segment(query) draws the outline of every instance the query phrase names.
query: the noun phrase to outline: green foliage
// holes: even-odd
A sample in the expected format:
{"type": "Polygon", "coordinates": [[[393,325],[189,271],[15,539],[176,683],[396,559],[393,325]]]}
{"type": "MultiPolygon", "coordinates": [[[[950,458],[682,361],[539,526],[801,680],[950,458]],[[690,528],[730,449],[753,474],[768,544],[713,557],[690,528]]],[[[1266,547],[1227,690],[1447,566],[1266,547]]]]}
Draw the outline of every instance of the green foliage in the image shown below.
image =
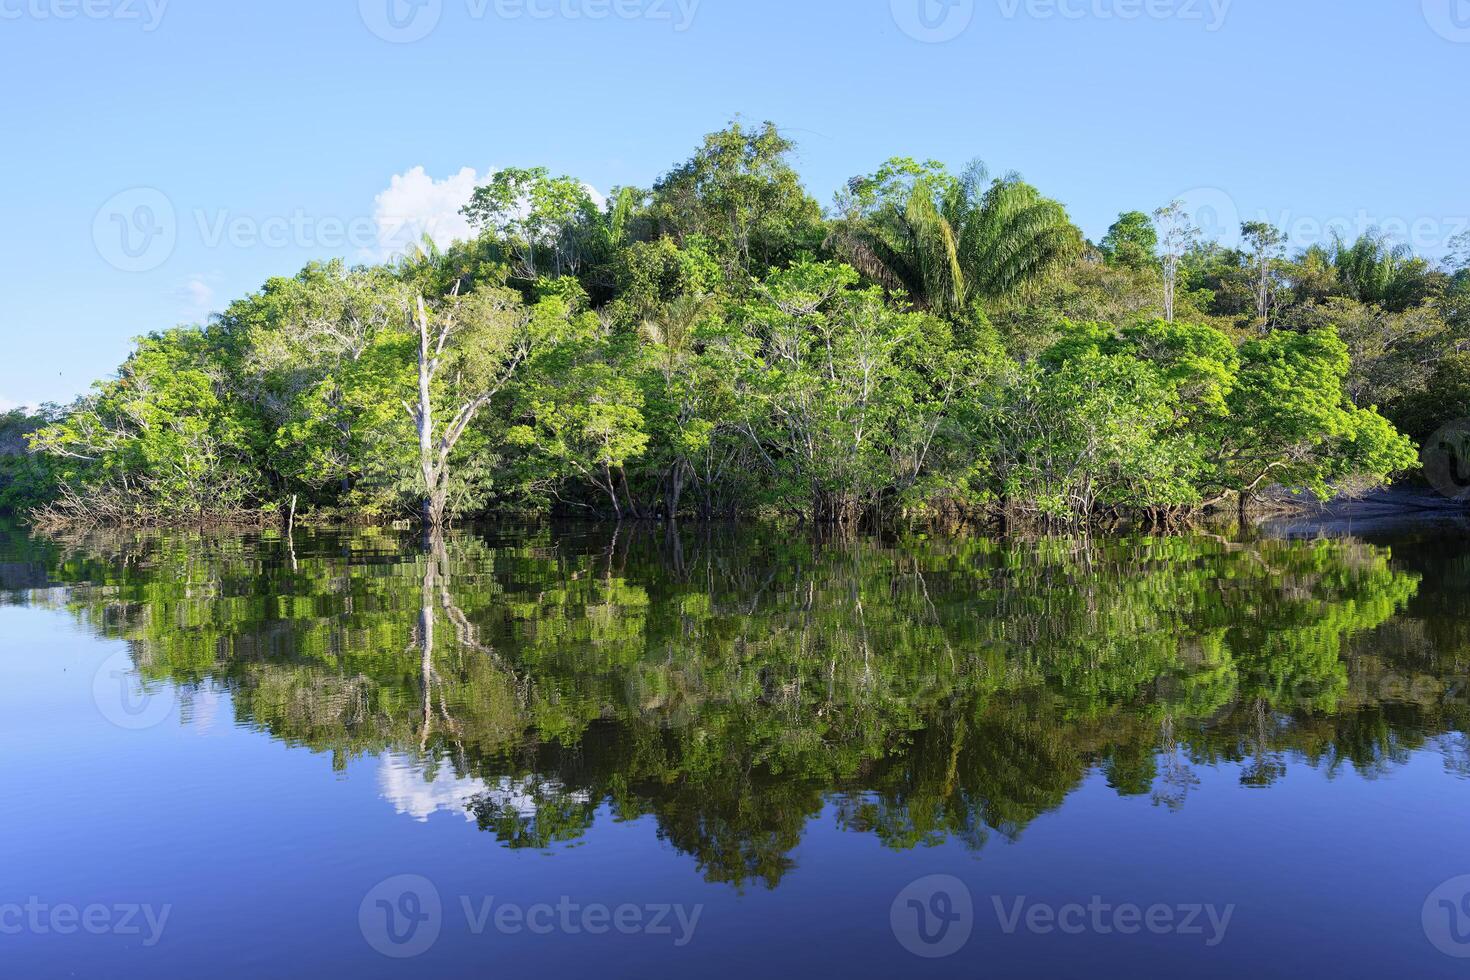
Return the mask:
{"type": "Polygon", "coordinates": [[[767,280],[758,299],[744,308],[742,318],[761,344],[762,357],[751,365],[748,396],[761,406],[760,430],[751,429],[771,471],[776,505],[820,520],[851,519],[881,506],[887,494],[902,495],[922,479],[946,408],[964,384],[967,365],[953,350],[950,328],[927,314],[897,312],[885,304],[881,288],[860,289],[856,271],[840,264],[799,263],[767,280]]]}
{"type": "Polygon", "coordinates": [[[1130,211],[1120,215],[1098,246],[1108,262],[1134,269],[1141,269],[1154,265],[1159,244],[1158,233],[1150,216],[1140,211],[1130,211]]]}
{"type": "Polygon", "coordinates": [[[1248,222],[1241,250],[1201,244],[1181,204],[1157,212],[1164,240],[1144,211],[1124,211],[1098,249],[1088,248],[1062,206],[1012,174],[993,180],[978,163],[956,176],[941,163],[898,156],[849,184],[826,220],[790,165],[794,145],[773,126],[732,123],[650,189],[617,188],[602,208],[582,181],[535,167],[495,173],[463,209],[480,231],[475,241],[423,246],[386,266],[311,265],[234,303],[212,323],[145,337],[118,376],[35,432],[35,455],[6,458],[8,506],[48,503],[53,519],[155,522],[262,515],[297,502],[305,520],[348,513],[384,518],[424,512],[467,516],[495,509],[644,518],[774,516],[846,524],[966,517],[1003,510],[1069,522],[1138,513],[1178,515],[1275,485],[1323,494],[1378,484],[1413,466],[1412,447],[1376,410],[1419,428],[1437,411],[1424,392],[1438,368],[1453,391],[1455,364],[1444,359],[1470,338],[1470,273],[1434,270],[1374,237],[1285,259],[1276,229],[1248,222]]]}
{"type": "Polygon", "coordinates": [[[55,463],[52,457],[31,450],[31,441],[35,433],[52,421],[55,412],[49,407],[34,414],[22,408],[0,414],[0,514],[22,515],[49,502],[56,495],[55,463]]]}
{"type": "Polygon", "coordinates": [[[1424,443],[1443,426],[1470,417],[1470,352],[1449,355],[1439,362],[1433,373],[1422,387],[1406,394],[1392,408],[1390,414],[1403,429],[1419,442],[1424,443]]]}
{"type": "Polygon", "coordinates": [[[724,130],[708,135],[691,159],[671,172],[655,185],[651,213],[661,233],[682,246],[694,238],[706,243],[729,277],[762,273],[816,247],[821,239],[820,208],[803,190],[799,177],[788,161],[795,145],[770,122],[749,130],[736,120],[724,130]]]}
{"type": "Polygon", "coordinates": [[[1128,353],[1110,351],[1116,345],[1096,325],[1084,325],[1071,332],[1037,364],[1021,370],[1005,389],[1003,399],[991,413],[993,438],[989,462],[993,492],[1018,509],[1033,509],[1045,517],[1064,518],[1102,508],[1182,507],[1200,502],[1190,479],[1198,467],[1194,452],[1175,424],[1181,410],[1179,390],[1156,365],[1128,353]]]}
{"type": "Polygon", "coordinates": [[[668,303],[680,297],[713,294],[722,290],[725,282],[719,265],[700,238],[693,236],[681,247],[670,238],[659,238],[651,242],[634,242],[620,252],[616,269],[617,297],[607,308],[609,317],[621,325],[635,327],[658,313],[668,303]]]}
{"type": "Polygon", "coordinates": [[[1455,347],[1454,332],[1433,306],[1417,306],[1398,312],[1336,295],[1320,302],[1311,301],[1286,311],[1281,318],[1282,328],[1303,332],[1329,326],[1334,328],[1349,350],[1351,365],[1345,384],[1348,395],[1359,405],[1386,406],[1425,388],[1439,358],[1455,347]]]}
{"type": "Polygon", "coordinates": [[[36,432],[32,446],[58,460],[58,476],[66,485],[93,485],[103,489],[97,500],[99,516],[116,519],[160,513],[185,518],[222,514],[261,501],[266,493],[263,475],[254,463],[251,450],[260,433],[244,404],[231,397],[221,384],[217,336],[201,330],[184,328],[142,338],[115,380],[96,384],[93,394],[81,400],[65,418],[36,432]]]}
{"type": "Polygon", "coordinates": [[[229,340],[231,375],[229,385],[257,416],[261,442],[255,447],[283,496],[300,493],[307,501],[328,502],[371,512],[389,511],[412,471],[411,436],[400,402],[412,385],[413,344],[407,332],[408,289],[384,269],[347,270],[339,263],[309,266],[295,278],[270,280],[262,292],[229,305],[215,331],[229,340]]]}
{"type": "Polygon", "coordinates": [[[1335,239],[1331,251],[1331,262],[1348,296],[1361,302],[1380,306],[1391,312],[1402,312],[1421,304],[1430,298],[1437,287],[1430,265],[1424,259],[1413,256],[1407,246],[1392,246],[1382,234],[1368,233],[1349,245],[1339,238],[1335,239]]]}
{"type": "Polygon", "coordinates": [[[1348,349],[1330,327],[1302,334],[1282,332],[1247,342],[1241,349],[1241,370],[1228,399],[1230,418],[1215,427],[1219,449],[1211,456],[1213,485],[1225,491],[1252,492],[1269,481],[1311,490],[1323,498],[1330,496],[1332,483],[1353,477],[1384,479],[1393,473],[1414,468],[1418,459],[1413,444],[1373,409],[1355,407],[1343,394],[1343,384],[1351,365],[1348,349]]]}
{"type": "Polygon", "coordinates": [[[516,425],[507,432],[507,443],[530,454],[536,481],[553,484],[568,479],[582,481],[606,495],[613,512],[621,516],[625,499],[618,484],[626,465],[644,453],[648,444],[641,392],[628,370],[628,359],[639,355],[635,340],[627,336],[614,336],[605,331],[594,313],[573,314],[561,299],[547,297],[534,310],[531,323],[534,352],[526,377],[514,393],[516,425]]]}
{"type": "Polygon", "coordinates": [[[892,289],[903,289],[932,310],[951,315],[964,314],[976,301],[1009,295],[1045,280],[1081,250],[1082,237],[1060,204],[1045,197],[1014,174],[992,181],[982,163],[974,163],[957,179],[936,162],[920,165],[907,158],[895,158],[873,175],[853,179],[839,204],[843,214],[830,241],[837,252],[861,271],[892,289]]]}
{"type": "Polygon", "coordinates": [[[489,184],[476,188],[469,203],[461,211],[476,226],[499,234],[520,259],[519,276],[535,281],[542,267],[549,264],[551,275],[575,274],[586,256],[598,243],[602,219],[585,185],[570,176],[550,177],[547,168],[504,168],[493,175],[489,184]]]}

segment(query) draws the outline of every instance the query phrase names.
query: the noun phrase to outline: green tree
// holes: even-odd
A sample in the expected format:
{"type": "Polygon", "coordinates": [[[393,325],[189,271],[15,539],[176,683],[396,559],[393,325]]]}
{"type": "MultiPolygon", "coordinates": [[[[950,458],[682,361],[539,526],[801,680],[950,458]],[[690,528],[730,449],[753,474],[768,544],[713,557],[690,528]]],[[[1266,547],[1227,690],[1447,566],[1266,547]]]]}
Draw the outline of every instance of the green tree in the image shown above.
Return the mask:
{"type": "Polygon", "coordinates": [[[1331,297],[1319,303],[1312,302],[1283,311],[1279,321],[1284,328],[1305,331],[1332,325],[1348,348],[1351,363],[1345,390],[1355,404],[1384,407],[1425,386],[1441,357],[1455,346],[1453,332],[1432,306],[1416,306],[1398,313],[1343,297],[1331,297]]]}
{"type": "Polygon", "coordinates": [[[56,496],[56,484],[52,457],[31,450],[31,442],[36,432],[59,419],[60,411],[53,406],[45,406],[36,413],[20,407],[0,414],[0,514],[24,515],[49,503],[56,496]]]}
{"type": "Polygon", "coordinates": [[[1135,269],[1140,269],[1153,266],[1157,261],[1155,253],[1159,245],[1159,236],[1149,215],[1138,211],[1120,213],[1118,220],[1111,226],[1099,246],[1107,262],[1119,264],[1135,269]]]}
{"type": "Polygon", "coordinates": [[[1349,245],[1340,237],[1335,238],[1330,251],[1331,261],[1346,296],[1361,302],[1380,306],[1391,312],[1402,312],[1418,306],[1430,298],[1440,286],[1437,275],[1426,260],[1414,256],[1407,246],[1392,246],[1386,236],[1377,232],[1368,232],[1349,245]]]}
{"type": "Polygon", "coordinates": [[[57,473],[62,495],[57,505],[59,514],[86,521],[193,519],[229,514],[269,499],[263,473],[253,460],[250,447],[259,441],[255,420],[222,386],[218,336],[198,329],[181,328],[141,338],[114,381],[100,382],[60,420],[34,434],[32,446],[58,460],[57,473]]]}
{"type": "Polygon", "coordinates": [[[1041,281],[1081,251],[1082,237],[1060,204],[1045,197],[1014,174],[992,181],[983,165],[976,162],[958,179],[933,162],[920,165],[909,158],[895,158],[873,175],[852,180],[841,204],[844,214],[830,242],[837,252],[884,286],[903,289],[933,310],[951,315],[967,311],[976,299],[1005,296],[1041,281]]]}
{"type": "Polygon", "coordinates": [[[1220,490],[1248,497],[1269,481],[1309,490],[1326,499],[1338,484],[1380,484],[1398,472],[1414,468],[1418,459],[1412,443],[1374,409],[1358,408],[1347,399],[1343,386],[1351,366],[1348,349],[1331,327],[1303,333],[1277,332],[1241,347],[1241,368],[1227,402],[1231,413],[1214,427],[1209,483],[1220,490]]]}
{"type": "Polygon", "coordinates": [[[400,409],[401,393],[412,385],[398,356],[405,334],[406,289],[385,269],[348,269],[336,262],[326,265],[310,264],[295,277],[271,279],[262,291],[231,304],[219,320],[218,331],[229,339],[226,365],[229,391],[259,417],[262,442],[253,448],[283,495],[304,494],[314,502],[348,504],[372,512],[390,510],[396,503],[394,495],[412,464],[399,447],[407,441],[400,409]]]}
{"type": "Polygon", "coordinates": [[[550,465],[550,473],[535,467],[532,481],[555,492],[555,483],[569,478],[582,481],[604,494],[615,517],[640,515],[628,484],[626,466],[645,453],[649,441],[643,409],[643,394],[629,369],[629,359],[641,356],[634,337],[609,333],[593,313],[573,314],[562,300],[551,296],[538,304],[532,316],[533,354],[526,378],[515,393],[517,423],[507,437],[543,466],[550,465]]]}
{"type": "Polygon", "coordinates": [[[803,251],[814,249],[821,239],[820,208],[804,191],[799,177],[788,161],[795,145],[770,122],[748,129],[737,120],[725,129],[707,136],[692,158],[669,173],[655,185],[651,210],[658,228],[683,247],[693,237],[708,244],[731,278],[764,272],[768,268],[785,263],[803,251]]]}
{"type": "MultiPolygon", "coordinates": [[[[570,176],[551,177],[545,167],[528,168],[505,168],[493,174],[490,183],[476,188],[462,212],[476,226],[504,237],[517,257],[516,276],[534,282],[542,273],[544,256],[551,276],[576,275],[601,230],[602,218],[586,186],[570,176]]],[[[624,212],[614,209],[609,217],[618,217],[624,212]]]]}
{"type": "Polygon", "coordinates": [[[1406,392],[1390,409],[1390,415],[1411,436],[1423,443],[1444,425],[1470,417],[1470,351],[1445,356],[1436,366],[1432,374],[1422,386],[1406,392]]]}

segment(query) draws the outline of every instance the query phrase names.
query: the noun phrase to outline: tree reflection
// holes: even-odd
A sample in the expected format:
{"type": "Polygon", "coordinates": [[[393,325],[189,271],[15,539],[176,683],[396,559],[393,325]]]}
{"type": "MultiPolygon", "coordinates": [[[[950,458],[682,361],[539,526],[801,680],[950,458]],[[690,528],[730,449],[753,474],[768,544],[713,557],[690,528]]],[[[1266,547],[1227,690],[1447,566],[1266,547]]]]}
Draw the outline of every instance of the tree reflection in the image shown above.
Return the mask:
{"type": "MultiPolygon", "coordinates": [[[[449,801],[507,847],[544,849],[579,840],[598,818],[652,818],[662,838],[693,857],[709,880],[774,887],[788,871],[806,824],[832,802],[841,827],[905,849],[955,838],[978,850],[994,835],[1014,839],[1096,772],[1118,793],[1181,809],[1204,766],[1235,765],[1244,785],[1270,787],[1293,763],[1381,773],[1433,738],[1465,729],[1458,699],[1447,698],[1470,638],[1460,629],[1453,649],[1412,639],[1444,628],[1404,616],[1422,581],[1383,549],[1354,540],[1238,544],[1208,537],[1107,540],[816,540],[705,528],[694,531],[535,530],[515,535],[437,534],[422,542],[387,532],[240,537],[163,534],[99,534],[44,542],[10,537],[0,545],[66,588],[30,592],[30,603],[64,607],[100,634],[129,640],[138,669],[151,680],[228,689],[238,721],[345,764],[378,755],[441,790],[394,805],[422,816],[449,801]],[[1408,678],[1414,698],[1372,682],[1386,674],[1408,678]]],[[[1446,757],[1464,763],[1463,739],[1446,757]]]]}

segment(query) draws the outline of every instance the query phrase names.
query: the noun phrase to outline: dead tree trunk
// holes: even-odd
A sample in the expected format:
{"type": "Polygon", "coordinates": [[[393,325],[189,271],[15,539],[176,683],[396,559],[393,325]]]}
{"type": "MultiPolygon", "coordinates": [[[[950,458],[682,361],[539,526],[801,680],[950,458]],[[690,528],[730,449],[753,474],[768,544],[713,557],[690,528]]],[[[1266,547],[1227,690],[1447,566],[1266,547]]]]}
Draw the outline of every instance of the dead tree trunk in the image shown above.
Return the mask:
{"type": "Polygon", "coordinates": [[[416,406],[404,403],[417,431],[424,492],[420,512],[426,526],[437,529],[443,526],[446,513],[450,470],[450,456],[469,425],[511,377],[528,352],[523,342],[508,350],[504,371],[482,390],[464,393],[464,399],[442,433],[436,436],[432,395],[433,383],[442,365],[446,346],[455,330],[458,299],[457,285],[451,298],[451,306],[437,324],[431,322],[423,296],[418,296],[414,318],[419,336],[418,374],[418,397],[416,406]]]}

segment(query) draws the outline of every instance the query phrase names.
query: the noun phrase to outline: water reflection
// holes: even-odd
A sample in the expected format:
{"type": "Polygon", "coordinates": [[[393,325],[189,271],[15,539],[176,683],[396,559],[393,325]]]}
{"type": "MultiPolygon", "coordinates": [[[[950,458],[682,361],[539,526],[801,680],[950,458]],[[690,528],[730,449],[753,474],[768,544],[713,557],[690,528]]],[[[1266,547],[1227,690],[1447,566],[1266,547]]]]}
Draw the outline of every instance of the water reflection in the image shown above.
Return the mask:
{"type": "Polygon", "coordinates": [[[397,813],[410,816],[420,822],[427,822],[431,816],[441,811],[459,814],[472,822],[473,817],[468,808],[469,802],[489,788],[480,779],[459,777],[450,766],[426,765],[422,759],[397,753],[387,753],[381,758],[378,769],[378,788],[383,799],[391,804],[397,813]]]}
{"type": "Polygon", "coordinates": [[[1425,746],[1439,747],[1452,774],[1470,773],[1465,739],[1468,563],[1454,549],[1412,548],[1418,566],[1384,546],[1355,539],[1239,542],[1204,536],[1113,540],[816,540],[756,531],[538,530],[512,534],[456,533],[427,543],[384,531],[309,535],[94,534],[58,540],[6,537],[0,555],[19,587],[7,600],[66,610],[100,635],[125,639],[144,682],[171,685],[187,707],[222,689],[238,723],[328,757],[339,770],[355,757],[377,756],[379,793],[397,812],[418,820],[455,812],[509,848],[549,849],[579,841],[596,820],[647,818],[712,881],[777,886],[809,821],[834,801],[841,827],[902,850],[953,838],[979,850],[993,837],[1014,838],[1098,771],[1115,793],[1172,809],[1187,807],[1201,767],[1234,766],[1244,787],[1270,788],[1295,765],[1382,775],[1425,746]]]}

